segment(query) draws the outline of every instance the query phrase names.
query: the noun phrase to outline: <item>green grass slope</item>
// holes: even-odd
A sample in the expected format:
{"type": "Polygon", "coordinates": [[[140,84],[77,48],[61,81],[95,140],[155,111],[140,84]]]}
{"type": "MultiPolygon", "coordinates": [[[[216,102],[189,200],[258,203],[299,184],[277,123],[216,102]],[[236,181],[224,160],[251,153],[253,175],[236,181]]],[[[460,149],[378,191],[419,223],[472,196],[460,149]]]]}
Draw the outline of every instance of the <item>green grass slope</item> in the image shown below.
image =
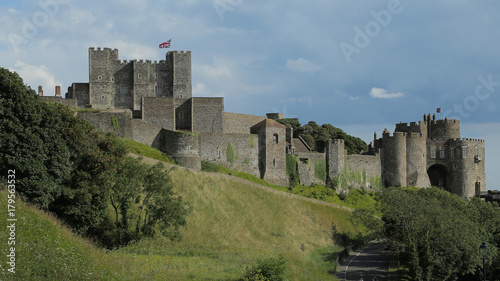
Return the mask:
{"type": "MultiPolygon", "coordinates": [[[[16,275],[7,275],[4,270],[0,275],[0,280],[236,280],[244,275],[245,267],[262,258],[284,256],[287,260],[289,280],[336,280],[329,271],[333,268],[332,260],[341,249],[331,245],[331,224],[335,223],[339,231],[358,232],[349,221],[350,211],[310,201],[283,193],[273,192],[214,174],[198,173],[179,167],[171,173],[176,190],[192,208],[186,228],[182,230],[183,240],[179,242],[172,242],[161,238],[142,241],[118,250],[107,252],[97,248],[87,241],[74,235],[52,217],[34,209],[17,200],[16,205],[18,221],[16,231],[16,275]]],[[[7,241],[9,233],[4,225],[0,230],[0,240],[4,246],[0,248],[2,269],[6,269],[7,241]]],[[[7,192],[0,192],[0,206],[6,206],[7,192]]],[[[5,214],[3,220],[5,225],[7,218],[5,214]]]]}
{"type": "Polygon", "coordinates": [[[170,280],[234,280],[242,276],[245,266],[253,263],[260,258],[283,255],[288,261],[290,280],[332,280],[332,275],[327,272],[333,268],[330,256],[341,249],[332,247],[331,232],[331,223],[335,223],[340,231],[351,231],[356,233],[349,220],[350,212],[345,210],[287,195],[256,188],[240,182],[214,175],[197,173],[183,169],[179,169],[172,174],[177,191],[189,203],[193,210],[188,219],[187,227],[183,231],[183,240],[179,242],[171,242],[160,239],[143,241],[111,253],[118,257],[142,261],[145,256],[156,262],[136,267],[141,274],[147,274],[151,278],[160,278],[167,273],[170,280]]]}
{"type": "Polygon", "coordinates": [[[89,242],[73,234],[55,218],[28,205],[17,198],[14,205],[16,218],[14,235],[5,227],[11,222],[7,222],[7,200],[8,192],[1,190],[0,195],[0,205],[4,209],[0,231],[0,280],[89,280],[106,279],[111,280],[115,277],[105,264],[109,264],[109,258],[104,251],[95,247],[89,242]],[[9,273],[8,259],[6,256],[10,254],[10,247],[15,247],[15,273],[9,273]],[[7,245],[8,237],[14,237],[15,245],[7,245]]]}

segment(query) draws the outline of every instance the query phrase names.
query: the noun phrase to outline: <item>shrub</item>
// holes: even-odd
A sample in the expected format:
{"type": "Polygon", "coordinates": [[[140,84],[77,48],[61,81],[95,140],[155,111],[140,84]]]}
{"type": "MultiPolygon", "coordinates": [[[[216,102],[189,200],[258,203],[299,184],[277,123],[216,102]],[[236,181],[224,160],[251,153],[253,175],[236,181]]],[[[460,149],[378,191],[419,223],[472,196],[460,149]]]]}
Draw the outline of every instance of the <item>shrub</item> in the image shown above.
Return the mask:
{"type": "Polygon", "coordinates": [[[326,165],[326,161],[322,160],[320,161],[316,161],[314,164],[315,177],[323,181],[326,181],[327,177],[326,165]]]}
{"type": "Polygon", "coordinates": [[[229,142],[228,141],[226,157],[228,162],[232,164],[235,162],[235,152],[233,147],[231,143],[229,142]]]}
{"type": "Polygon", "coordinates": [[[257,263],[249,267],[247,267],[245,275],[242,280],[261,280],[278,281],[282,281],[286,280],[286,275],[287,271],[286,260],[284,257],[280,257],[276,258],[270,258],[258,261],[257,263]]]}

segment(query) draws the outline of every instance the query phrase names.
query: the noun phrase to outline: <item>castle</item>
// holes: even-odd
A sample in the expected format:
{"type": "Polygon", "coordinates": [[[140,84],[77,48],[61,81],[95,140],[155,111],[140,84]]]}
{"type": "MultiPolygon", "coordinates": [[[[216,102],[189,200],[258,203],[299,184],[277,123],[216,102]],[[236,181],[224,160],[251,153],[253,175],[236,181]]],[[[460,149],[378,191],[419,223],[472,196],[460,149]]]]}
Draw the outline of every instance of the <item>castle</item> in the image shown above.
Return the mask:
{"type": "MultiPolygon", "coordinates": [[[[413,186],[420,187],[439,186],[463,197],[470,197],[486,190],[484,157],[485,153],[484,141],[475,139],[461,139],[459,120],[436,120],[436,116],[424,115],[423,121],[397,124],[392,136],[386,129],[379,139],[376,133],[369,153],[357,155],[347,155],[343,140],[328,140],[324,153],[313,152],[301,138],[293,138],[293,129],[274,121],[284,118],[283,114],[269,113],[265,116],[260,116],[225,112],[223,98],[192,97],[191,68],[191,52],[168,51],[165,60],[155,61],[119,60],[117,49],[102,48],[89,48],[89,83],[72,83],[63,99],[58,86],[54,97],[41,97],[46,100],[65,104],[72,107],[90,109],[76,112],[78,116],[92,122],[100,130],[114,133],[121,137],[128,138],[159,149],[169,154],[183,166],[199,169],[203,160],[255,175],[271,183],[284,186],[288,186],[288,177],[286,173],[286,154],[297,154],[297,166],[301,184],[325,183],[325,179],[318,179],[315,173],[315,165],[326,165],[327,175],[326,182],[339,186],[339,178],[347,172],[362,174],[362,180],[358,180],[358,185],[369,188],[378,180],[386,186],[413,186]]],[[[43,90],[39,86],[39,95],[43,96],[43,90]]]]}

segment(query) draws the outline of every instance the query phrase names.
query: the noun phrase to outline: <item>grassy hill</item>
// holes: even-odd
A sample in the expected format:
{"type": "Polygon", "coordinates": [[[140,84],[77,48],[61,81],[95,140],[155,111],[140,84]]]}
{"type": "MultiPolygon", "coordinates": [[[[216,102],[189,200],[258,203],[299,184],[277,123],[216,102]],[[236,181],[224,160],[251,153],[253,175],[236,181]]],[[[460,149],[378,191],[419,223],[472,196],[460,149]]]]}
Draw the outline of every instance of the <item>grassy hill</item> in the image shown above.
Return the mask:
{"type": "MultiPolygon", "coordinates": [[[[252,185],[215,174],[198,173],[182,168],[178,168],[171,173],[176,190],[190,205],[192,209],[186,228],[182,230],[183,241],[173,242],[161,238],[142,241],[118,250],[107,252],[97,248],[87,241],[74,235],[52,217],[23,204],[20,200],[16,200],[18,223],[16,237],[17,273],[13,275],[0,275],[1,280],[38,280],[236,280],[242,276],[246,267],[261,258],[284,256],[287,260],[290,280],[335,280],[329,272],[333,266],[331,260],[341,249],[332,245],[331,236],[331,224],[335,223],[340,232],[350,231],[355,235],[358,231],[349,220],[350,211],[297,197],[289,194],[270,191],[252,185]]],[[[1,250],[2,269],[6,269],[4,260],[7,253],[7,247],[5,243],[1,250]]],[[[0,231],[0,241],[7,241],[9,234],[3,226],[0,231]]],[[[6,206],[7,193],[1,192],[0,205],[6,206]]]]}

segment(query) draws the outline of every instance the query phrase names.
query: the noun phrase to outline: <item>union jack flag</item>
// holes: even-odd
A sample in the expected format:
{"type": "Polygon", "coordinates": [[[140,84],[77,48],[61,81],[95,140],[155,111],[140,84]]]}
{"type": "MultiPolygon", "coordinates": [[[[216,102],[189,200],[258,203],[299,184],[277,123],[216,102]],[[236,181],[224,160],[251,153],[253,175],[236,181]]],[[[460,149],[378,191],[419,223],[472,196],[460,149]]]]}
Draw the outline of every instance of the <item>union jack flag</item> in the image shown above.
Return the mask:
{"type": "Polygon", "coordinates": [[[171,39],[169,39],[169,40],[165,42],[160,44],[159,47],[160,48],[170,48],[171,43],[171,39]]]}

